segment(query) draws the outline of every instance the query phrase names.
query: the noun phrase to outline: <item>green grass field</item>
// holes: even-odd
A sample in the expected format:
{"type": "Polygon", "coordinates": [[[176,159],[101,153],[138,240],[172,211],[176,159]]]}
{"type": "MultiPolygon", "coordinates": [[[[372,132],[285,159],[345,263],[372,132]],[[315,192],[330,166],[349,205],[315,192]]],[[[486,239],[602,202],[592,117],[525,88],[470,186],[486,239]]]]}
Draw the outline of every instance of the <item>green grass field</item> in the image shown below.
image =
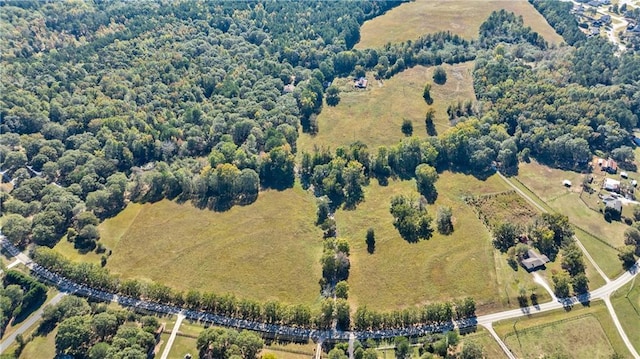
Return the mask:
{"type": "Polygon", "coordinates": [[[619,320],[629,339],[637,351],[640,351],[640,282],[635,280],[619,289],[611,298],[611,300],[619,320]]]}
{"type": "MultiPolygon", "coordinates": [[[[134,221],[121,219],[119,215],[104,222],[100,227],[104,242],[116,243],[106,268],[123,277],[157,281],[179,290],[197,289],[214,291],[218,293],[230,292],[239,296],[263,301],[277,299],[291,303],[314,303],[319,295],[318,279],[322,276],[319,261],[322,251],[322,232],[313,223],[316,209],[314,196],[298,187],[283,191],[262,191],[258,200],[250,206],[237,206],[226,212],[220,213],[195,208],[189,204],[179,204],[165,200],[152,204],[141,205],[134,221]],[[115,231],[108,229],[117,227],[111,222],[128,223],[128,227],[115,231]]],[[[130,219],[131,215],[128,209],[120,213],[130,219]]]]}
{"type": "Polygon", "coordinates": [[[57,329],[55,329],[49,333],[45,336],[37,336],[26,345],[19,357],[21,359],[48,359],[56,357],[55,340],[57,329]]]}
{"type": "Polygon", "coordinates": [[[614,351],[626,358],[630,355],[616,330],[614,325],[603,302],[593,302],[587,307],[579,305],[573,307],[569,312],[562,309],[548,313],[536,314],[529,317],[495,323],[494,328],[507,345],[518,358],[540,358],[546,355],[550,356],[556,354],[571,358],[609,358],[614,351]]]}
{"type": "MultiPolygon", "coordinates": [[[[374,180],[365,190],[365,201],[354,211],[339,210],[336,214],[339,236],[349,239],[351,244],[350,301],[355,305],[365,305],[373,309],[394,309],[410,305],[467,296],[473,296],[479,304],[479,313],[517,306],[518,284],[532,285],[531,277],[524,271],[496,271],[494,253],[488,231],[462,199],[463,195],[498,192],[506,190],[505,184],[495,175],[484,182],[465,175],[444,172],[436,184],[439,194],[436,204],[428,207],[433,216],[438,205],[452,206],[455,231],[451,236],[443,236],[437,233],[429,240],[411,244],[403,240],[393,226],[393,219],[389,211],[390,199],[398,193],[418,197],[414,181],[393,181],[386,187],[379,186],[374,180]],[[375,228],[376,247],[374,255],[368,254],[364,240],[368,227],[375,228]],[[513,286],[517,289],[504,291],[513,286]]],[[[538,294],[543,295],[543,290],[537,290],[538,294]]]]}
{"type": "Polygon", "coordinates": [[[472,341],[480,345],[483,350],[484,358],[499,358],[503,359],[507,357],[498,344],[488,331],[482,327],[478,327],[477,331],[473,333],[464,335],[462,339],[463,346],[466,341],[472,341]]]}
{"type": "Polygon", "coordinates": [[[493,10],[505,9],[522,16],[525,24],[542,35],[548,42],[556,44],[563,42],[561,38],[538,12],[525,0],[510,1],[504,0],[486,0],[481,1],[459,0],[416,0],[402,5],[389,11],[384,15],[365,22],[361,29],[361,41],[355,46],[359,49],[381,47],[390,42],[394,43],[415,39],[422,35],[443,31],[449,31],[468,39],[477,38],[480,25],[486,20],[493,10]]]}
{"type": "MultiPolygon", "coordinates": [[[[311,152],[315,144],[320,147],[327,146],[333,148],[343,145],[348,145],[357,140],[361,141],[374,149],[378,146],[397,144],[404,136],[401,131],[401,124],[405,118],[413,121],[414,135],[426,138],[425,115],[429,107],[421,96],[426,83],[432,83],[433,67],[416,66],[381,82],[375,81],[370,74],[370,84],[368,90],[341,92],[340,103],[334,107],[325,105],[318,119],[319,132],[314,137],[303,133],[298,140],[298,148],[311,152]]],[[[436,119],[434,122],[437,132],[441,133],[450,127],[446,110],[449,105],[460,100],[475,99],[472,82],[473,61],[454,65],[443,65],[448,75],[447,82],[442,86],[433,84],[431,92],[436,119]]],[[[336,79],[337,84],[346,83],[346,79],[336,79]]]]}

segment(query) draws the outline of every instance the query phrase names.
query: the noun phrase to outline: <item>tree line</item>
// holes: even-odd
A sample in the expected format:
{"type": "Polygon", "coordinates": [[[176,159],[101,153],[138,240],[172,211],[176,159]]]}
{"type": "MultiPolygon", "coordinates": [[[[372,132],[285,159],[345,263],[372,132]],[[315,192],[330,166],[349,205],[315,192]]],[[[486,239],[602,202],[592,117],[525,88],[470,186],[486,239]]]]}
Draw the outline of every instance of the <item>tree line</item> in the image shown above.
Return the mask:
{"type": "MultiPolygon", "coordinates": [[[[90,263],[73,263],[54,251],[45,247],[35,248],[33,255],[34,260],[44,267],[74,282],[84,284],[92,288],[169,305],[174,305],[224,316],[261,322],[305,328],[330,329],[335,320],[338,330],[348,330],[353,327],[357,329],[361,328],[356,315],[352,318],[350,307],[346,299],[325,298],[320,304],[320,308],[313,309],[307,304],[288,305],[277,301],[270,301],[262,303],[249,299],[240,299],[231,294],[219,294],[194,290],[179,292],[159,283],[144,283],[134,279],[122,280],[110,274],[105,268],[90,263]]],[[[439,318],[437,323],[448,320],[475,317],[475,300],[468,298],[453,304],[437,304],[438,308],[443,305],[447,309],[442,316],[434,317],[432,312],[436,304],[429,310],[425,309],[425,313],[432,313],[424,317],[412,314],[408,316],[412,325],[435,323],[434,318],[439,318]]],[[[372,315],[371,324],[366,328],[399,328],[409,322],[397,319],[404,315],[399,312],[381,313],[366,310],[367,316],[372,315]]],[[[417,308],[406,309],[412,313],[418,313],[417,308]]]]}

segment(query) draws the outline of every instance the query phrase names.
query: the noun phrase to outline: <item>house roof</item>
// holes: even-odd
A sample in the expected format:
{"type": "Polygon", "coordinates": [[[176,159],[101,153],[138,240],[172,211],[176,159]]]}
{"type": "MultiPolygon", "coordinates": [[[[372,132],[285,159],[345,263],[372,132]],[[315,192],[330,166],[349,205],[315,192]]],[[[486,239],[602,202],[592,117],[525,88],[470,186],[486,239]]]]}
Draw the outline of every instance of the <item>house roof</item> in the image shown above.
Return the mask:
{"type": "Polygon", "coordinates": [[[521,260],[521,264],[528,270],[531,270],[543,266],[550,261],[546,255],[538,253],[538,252],[530,248],[527,253],[527,258],[521,260]]]}
{"type": "Polygon", "coordinates": [[[611,208],[617,211],[618,212],[622,212],[622,202],[618,199],[614,199],[616,200],[605,201],[605,204],[607,208],[611,208]]]}
{"type": "Polygon", "coordinates": [[[619,189],[620,185],[620,181],[610,178],[605,178],[603,188],[608,190],[615,189],[619,189]]]}

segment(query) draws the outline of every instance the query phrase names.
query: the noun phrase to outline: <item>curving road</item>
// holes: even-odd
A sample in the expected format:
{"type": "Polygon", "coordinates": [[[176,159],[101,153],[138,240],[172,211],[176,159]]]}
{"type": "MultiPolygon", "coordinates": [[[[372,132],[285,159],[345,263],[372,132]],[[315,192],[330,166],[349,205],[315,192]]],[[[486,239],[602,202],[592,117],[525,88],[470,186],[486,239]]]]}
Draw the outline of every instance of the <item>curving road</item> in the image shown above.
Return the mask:
{"type": "MultiPolygon", "coordinates": [[[[417,336],[429,333],[447,331],[456,328],[466,328],[481,325],[489,328],[493,322],[520,317],[567,307],[578,303],[600,299],[608,299],[611,294],[632,280],[637,274],[640,263],[639,259],[631,269],[614,280],[584,296],[579,297],[564,298],[534,306],[495,313],[468,319],[454,321],[448,323],[414,326],[403,328],[372,331],[357,331],[317,330],[264,323],[234,318],[193,310],[186,310],[182,308],[119,295],[91,288],[85,285],[73,282],[35,263],[25,254],[21,252],[0,234],[0,245],[24,264],[31,269],[33,275],[41,280],[54,285],[62,291],[105,301],[112,301],[124,306],[137,308],[167,314],[183,314],[185,318],[233,328],[245,329],[300,339],[322,341],[326,339],[346,341],[355,339],[359,340],[389,338],[399,336],[417,336]]],[[[636,359],[640,357],[631,345],[629,349],[636,359]]],[[[6,340],[2,342],[2,347],[7,347],[11,344],[6,340]]],[[[620,333],[625,339],[624,331],[620,333]]],[[[630,344],[626,338],[625,342],[630,344]]]]}

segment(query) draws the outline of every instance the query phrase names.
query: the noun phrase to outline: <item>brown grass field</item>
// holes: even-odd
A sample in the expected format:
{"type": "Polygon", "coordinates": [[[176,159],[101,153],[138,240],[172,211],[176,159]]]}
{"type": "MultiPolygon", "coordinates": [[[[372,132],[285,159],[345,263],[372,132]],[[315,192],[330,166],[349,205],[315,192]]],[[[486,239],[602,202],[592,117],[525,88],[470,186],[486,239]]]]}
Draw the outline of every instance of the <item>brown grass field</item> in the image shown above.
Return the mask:
{"type": "Polygon", "coordinates": [[[361,28],[361,41],[355,46],[359,49],[381,47],[390,42],[395,43],[415,39],[425,34],[443,31],[449,31],[468,39],[477,38],[480,26],[494,10],[505,9],[523,17],[525,24],[540,34],[551,44],[558,44],[564,41],[537,11],[525,0],[418,0],[401,5],[389,11],[384,15],[365,22],[361,28]]]}
{"type": "Polygon", "coordinates": [[[593,302],[587,307],[576,305],[569,311],[559,310],[548,313],[537,314],[527,317],[495,323],[494,328],[517,358],[531,358],[552,357],[581,358],[610,358],[615,351],[626,358],[630,356],[609,315],[603,301],[593,302]]]}
{"type": "MultiPolygon", "coordinates": [[[[179,204],[165,200],[152,204],[143,204],[134,221],[124,221],[120,215],[106,221],[101,227],[104,242],[115,244],[106,268],[126,278],[132,277],[160,282],[179,290],[197,289],[214,291],[218,293],[230,292],[239,296],[263,301],[277,299],[291,303],[314,303],[319,295],[318,279],[322,276],[319,261],[322,251],[322,231],[313,224],[315,216],[315,200],[312,195],[296,187],[282,192],[270,191],[262,192],[258,200],[250,206],[238,206],[222,213],[198,209],[188,204],[179,204]],[[120,232],[109,230],[112,221],[131,224],[120,232]],[[120,235],[120,240],[109,235],[120,235]]],[[[124,211],[121,216],[130,217],[131,213],[124,211]]]]}
{"type": "MultiPolygon", "coordinates": [[[[354,211],[337,211],[336,216],[339,236],[349,239],[351,244],[351,270],[349,280],[350,291],[349,298],[353,305],[367,305],[370,309],[387,310],[429,302],[469,296],[474,297],[479,305],[479,312],[487,312],[498,309],[517,306],[517,286],[534,286],[531,276],[524,271],[514,272],[506,263],[493,248],[488,230],[477,218],[472,209],[463,202],[462,197],[471,193],[479,194],[504,191],[507,187],[496,175],[483,182],[470,176],[444,172],[436,184],[439,194],[436,204],[428,208],[434,216],[438,205],[452,206],[455,231],[451,236],[442,236],[436,232],[431,239],[411,244],[403,240],[393,226],[393,219],[389,211],[390,199],[398,193],[418,197],[414,181],[393,181],[386,187],[379,186],[374,180],[365,190],[365,201],[354,211]],[[364,240],[368,227],[375,228],[376,248],[374,254],[368,254],[364,240]],[[496,262],[501,263],[502,267],[496,270],[496,262]]],[[[543,297],[546,293],[539,287],[536,292],[543,297]]]]}
{"type": "MultiPolygon", "coordinates": [[[[335,81],[348,91],[340,92],[340,103],[333,108],[325,104],[318,118],[319,133],[314,136],[302,133],[298,141],[298,148],[311,151],[315,145],[319,147],[328,146],[332,148],[343,145],[348,145],[359,139],[373,149],[381,145],[390,145],[399,142],[404,136],[401,131],[401,124],[405,118],[413,121],[414,135],[426,138],[425,115],[429,107],[421,96],[426,83],[433,83],[433,67],[416,66],[380,82],[373,80],[373,75],[369,74],[370,83],[367,90],[351,91],[348,80],[342,78],[335,81]]],[[[450,127],[446,110],[449,105],[469,99],[476,100],[472,84],[473,61],[454,65],[443,65],[447,72],[447,82],[443,85],[432,85],[431,95],[434,100],[433,107],[436,112],[435,128],[439,134],[450,127]]]]}
{"type": "Polygon", "coordinates": [[[479,196],[473,201],[473,205],[478,213],[487,219],[488,223],[491,228],[502,223],[510,222],[525,226],[531,223],[539,215],[539,211],[535,208],[524,198],[514,191],[501,192],[501,193],[479,196]]]}

